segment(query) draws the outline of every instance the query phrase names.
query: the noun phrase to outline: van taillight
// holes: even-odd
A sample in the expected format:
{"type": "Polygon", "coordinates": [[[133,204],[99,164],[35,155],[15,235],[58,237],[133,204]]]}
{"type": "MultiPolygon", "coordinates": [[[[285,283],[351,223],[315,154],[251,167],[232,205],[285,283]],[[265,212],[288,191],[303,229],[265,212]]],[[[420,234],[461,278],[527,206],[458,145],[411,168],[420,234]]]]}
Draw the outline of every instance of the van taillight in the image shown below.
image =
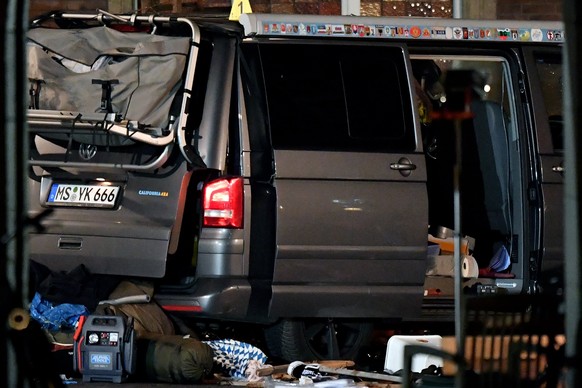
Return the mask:
{"type": "Polygon", "coordinates": [[[212,181],[205,185],[203,192],[203,226],[220,227],[241,228],[243,221],[243,178],[237,177],[235,178],[223,178],[212,181]]]}

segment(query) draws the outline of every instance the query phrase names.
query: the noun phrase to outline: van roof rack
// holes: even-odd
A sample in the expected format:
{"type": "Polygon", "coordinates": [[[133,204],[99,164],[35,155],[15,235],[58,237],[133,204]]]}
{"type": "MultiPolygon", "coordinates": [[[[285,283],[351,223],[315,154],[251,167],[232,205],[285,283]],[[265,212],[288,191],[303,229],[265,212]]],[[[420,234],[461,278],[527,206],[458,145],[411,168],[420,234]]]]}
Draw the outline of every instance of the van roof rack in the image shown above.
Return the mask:
{"type": "Polygon", "coordinates": [[[321,37],[343,37],[373,39],[409,39],[432,40],[460,40],[510,42],[518,41],[523,42],[530,42],[559,43],[564,41],[564,27],[562,22],[546,21],[481,20],[437,18],[424,17],[426,18],[410,17],[402,18],[386,17],[339,16],[311,15],[264,14],[251,13],[253,14],[241,14],[239,21],[243,26],[247,36],[273,36],[280,37],[284,36],[321,37]]]}

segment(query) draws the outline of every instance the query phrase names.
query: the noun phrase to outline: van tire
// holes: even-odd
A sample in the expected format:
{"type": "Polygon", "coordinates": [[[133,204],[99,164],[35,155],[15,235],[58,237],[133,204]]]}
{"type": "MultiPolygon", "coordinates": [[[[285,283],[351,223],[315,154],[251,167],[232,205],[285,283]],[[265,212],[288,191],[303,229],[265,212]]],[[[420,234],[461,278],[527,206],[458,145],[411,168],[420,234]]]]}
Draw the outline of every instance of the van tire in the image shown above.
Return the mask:
{"type": "Polygon", "coordinates": [[[367,344],[371,337],[373,329],[373,324],[369,322],[356,320],[338,320],[334,319],[322,320],[294,320],[284,319],[265,329],[265,340],[271,357],[276,357],[289,362],[297,360],[306,360],[355,359],[363,346],[367,344]]]}

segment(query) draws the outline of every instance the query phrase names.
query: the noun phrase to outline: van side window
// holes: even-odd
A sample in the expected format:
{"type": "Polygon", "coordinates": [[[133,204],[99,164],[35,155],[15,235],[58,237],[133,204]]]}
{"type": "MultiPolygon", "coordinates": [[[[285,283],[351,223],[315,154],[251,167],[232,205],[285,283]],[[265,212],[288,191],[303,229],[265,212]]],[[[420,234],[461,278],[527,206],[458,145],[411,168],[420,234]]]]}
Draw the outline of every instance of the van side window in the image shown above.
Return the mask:
{"type": "Polygon", "coordinates": [[[342,150],[387,152],[392,151],[410,152],[416,148],[411,107],[411,99],[407,81],[402,49],[396,47],[299,44],[291,45],[265,44],[260,46],[264,75],[273,145],[277,149],[305,149],[338,151],[342,150]]]}
{"type": "Polygon", "coordinates": [[[563,153],[563,108],[562,95],[563,91],[562,72],[562,66],[560,57],[546,56],[538,56],[536,59],[536,66],[539,76],[541,89],[548,117],[548,121],[552,140],[553,149],[555,153],[563,153]]]}

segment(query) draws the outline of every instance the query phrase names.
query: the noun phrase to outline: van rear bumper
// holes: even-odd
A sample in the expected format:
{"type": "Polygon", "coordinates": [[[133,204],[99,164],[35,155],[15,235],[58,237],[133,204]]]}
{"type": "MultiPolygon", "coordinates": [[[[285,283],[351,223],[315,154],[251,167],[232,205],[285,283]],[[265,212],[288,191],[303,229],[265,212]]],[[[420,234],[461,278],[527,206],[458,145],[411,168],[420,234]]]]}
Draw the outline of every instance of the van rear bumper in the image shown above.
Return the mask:
{"type": "Polygon", "coordinates": [[[239,278],[198,278],[195,283],[186,288],[172,287],[168,287],[161,290],[155,297],[156,301],[165,311],[177,313],[182,315],[222,319],[229,319],[246,320],[251,293],[251,287],[248,280],[239,278]]]}
{"type": "Polygon", "coordinates": [[[264,301],[269,304],[262,311],[270,310],[268,316],[258,316],[252,312],[251,296],[253,289],[249,281],[243,278],[199,278],[190,286],[181,288],[175,287],[164,288],[154,297],[164,310],[183,315],[217,319],[273,322],[280,318],[320,317],[325,318],[363,318],[416,319],[421,317],[422,290],[417,287],[353,286],[344,286],[328,287],[303,285],[287,286],[273,286],[273,299],[264,301]]]}

